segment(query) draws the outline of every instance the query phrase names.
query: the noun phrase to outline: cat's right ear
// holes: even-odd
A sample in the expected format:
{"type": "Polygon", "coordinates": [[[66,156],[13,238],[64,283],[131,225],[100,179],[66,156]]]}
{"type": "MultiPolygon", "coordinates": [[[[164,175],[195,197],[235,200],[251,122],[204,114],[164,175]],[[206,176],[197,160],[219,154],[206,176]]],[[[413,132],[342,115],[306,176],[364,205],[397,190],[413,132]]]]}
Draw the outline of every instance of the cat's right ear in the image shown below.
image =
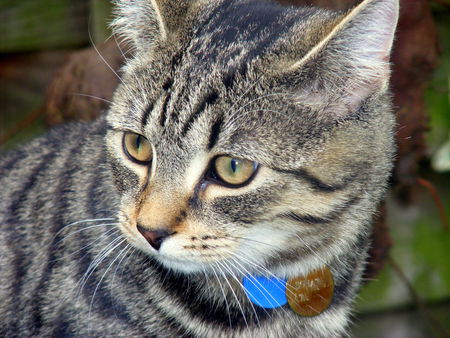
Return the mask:
{"type": "Polygon", "coordinates": [[[125,41],[129,41],[136,52],[145,52],[157,45],[163,44],[174,39],[185,24],[188,17],[194,8],[200,0],[114,0],[115,10],[115,18],[111,25],[115,33],[122,37],[125,41]]]}
{"type": "Polygon", "coordinates": [[[283,69],[280,73],[281,81],[294,88],[296,100],[315,108],[321,118],[334,120],[343,118],[356,111],[365,99],[372,94],[384,91],[388,83],[390,72],[389,56],[391,51],[398,17],[398,0],[364,0],[357,6],[344,15],[337,25],[327,34],[305,55],[301,59],[283,63],[283,69]]]}

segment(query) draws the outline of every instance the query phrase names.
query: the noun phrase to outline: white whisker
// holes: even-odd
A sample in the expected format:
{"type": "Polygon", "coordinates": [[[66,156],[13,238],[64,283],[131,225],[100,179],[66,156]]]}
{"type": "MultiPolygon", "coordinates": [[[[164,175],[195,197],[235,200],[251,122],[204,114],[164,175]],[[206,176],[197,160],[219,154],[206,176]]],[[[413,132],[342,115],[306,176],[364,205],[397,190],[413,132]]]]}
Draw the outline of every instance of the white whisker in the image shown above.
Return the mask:
{"type": "Polygon", "coordinates": [[[233,295],[236,300],[238,306],[243,317],[243,319],[248,330],[249,326],[245,315],[245,313],[239,300],[232,286],[228,280],[226,276],[220,267],[218,263],[220,262],[216,261],[216,266],[221,273],[224,278],[225,281],[229,287],[233,295]]]}
{"type": "MultiPolygon", "coordinates": [[[[226,261],[222,261],[224,268],[231,274],[232,278],[236,281],[243,291],[244,294],[247,298],[254,314],[257,322],[257,325],[260,326],[260,322],[255,308],[253,305],[253,304],[245,291],[245,289],[241,282],[235,275],[233,271],[229,268],[225,262],[226,261]]],[[[238,268],[237,270],[241,273],[242,273],[238,268]]],[[[221,264],[220,263],[219,260],[217,263],[221,264]]]]}
{"type": "Polygon", "coordinates": [[[309,251],[319,260],[322,264],[331,269],[327,262],[316,252],[310,247],[308,243],[297,234],[295,234],[296,236],[303,244],[308,250],[309,251]]]}
{"type": "MultiPolygon", "coordinates": [[[[122,249],[113,261],[109,264],[105,270],[105,271],[98,282],[94,290],[89,307],[88,316],[89,319],[90,317],[92,308],[94,301],[94,299],[98,289],[107,273],[113,265],[122,254],[128,247],[128,245],[123,249],[122,249]]],[[[126,242],[126,239],[123,239],[111,249],[110,252],[114,251],[115,249],[123,243],[126,242]]],[[[89,330],[90,320],[89,322],[88,320],[88,332],[89,330]]]]}
{"type": "Polygon", "coordinates": [[[121,55],[126,62],[128,62],[129,61],[122,49],[120,45],[120,43],[117,39],[117,37],[115,33],[112,34],[112,35],[115,41],[117,47],[120,52],[121,55]]]}
{"type": "MultiPolygon", "coordinates": [[[[255,280],[255,283],[252,278],[247,279],[260,291],[263,296],[272,306],[278,302],[276,300],[259,281],[255,280]],[[270,299],[264,294],[269,294],[269,295],[271,299],[270,299]],[[273,300],[276,303],[272,303],[273,300]],[[255,284],[256,281],[258,285],[255,284]]],[[[234,267],[239,270],[243,275],[246,275],[251,276],[251,273],[241,264],[240,264],[238,260],[234,258],[233,261],[234,262],[240,266],[244,271],[244,272],[238,268],[234,267]]],[[[282,290],[279,286],[275,284],[276,287],[280,290],[282,290]]],[[[247,296],[249,299],[250,303],[252,303],[249,297],[247,296]]],[[[265,309],[264,309],[267,314],[269,314],[265,309]]],[[[282,307],[281,310],[285,311],[282,307]]]]}
{"type": "Polygon", "coordinates": [[[89,39],[94,49],[101,59],[105,64],[113,73],[122,84],[124,84],[124,82],[120,76],[117,73],[105,59],[101,54],[95,44],[93,40],[92,35],[90,29],[90,21],[89,19],[88,28],[88,33],[89,39]]]}
{"type": "Polygon", "coordinates": [[[64,226],[56,233],[54,237],[56,237],[62,231],[77,224],[85,223],[98,222],[106,221],[110,221],[117,220],[114,218],[100,218],[98,219],[89,219],[77,221],[64,226]]]}
{"type": "Polygon", "coordinates": [[[225,124],[224,128],[231,127],[231,125],[235,122],[238,117],[238,113],[240,112],[248,106],[258,101],[268,97],[275,96],[284,96],[293,95],[291,94],[278,92],[280,93],[272,93],[260,96],[254,99],[253,99],[242,106],[231,115],[228,120],[225,124]]]}
{"type": "Polygon", "coordinates": [[[81,229],[71,232],[67,234],[57,242],[57,243],[61,242],[65,240],[69,237],[74,235],[80,232],[94,228],[105,226],[115,226],[119,224],[120,223],[100,223],[102,224],[97,224],[85,227],[81,229]]]}
{"type": "Polygon", "coordinates": [[[211,268],[218,283],[220,288],[223,295],[224,300],[226,305],[228,318],[229,320],[229,325],[231,329],[232,327],[232,323],[231,318],[230,309],[226,295],[226,294],[218,276],[213,266],[211,264],[211,268]]]}
{"type": "Polygon", "coordinates": [[[96,99],[105,102],[109,104],[112,104],[112,101],[109,100],[104,98],[93,95],[81,93],[70,93],[67,95],[77,96],[86,97],[96,99]]]}
{"type": "MultiPolygon", "coordinates": [[[[114,235],[116,235],[121,231],[116,228],[112,228],[107,231],[100,236],[94,239],[94,240],[75,251],[60,258],[58,258],[51,261],[55,261],[53,262],[59,261],[65,258],[70,257],[76,254],[84,249],[92,246],[96,243],[100,241],[105,237],[108,237],[114,235]]],[[[60,241],[62,241],[66,238],[64,238],[60,241]]],[[[83,258],[85,256],[84,254],[83,258]]]]}
{"type": "Polygon", "coordinates": [[[122,237],[120,236],[119,236],[113,240],[104,248],[100,251],[92,262],[91,262],[82,278],[80,280],[79,284],[81,284],[79,288],[79,296],[81,296],[82,291],[86,283],[92,274],[105,258],[111,254],[115,247],[116,243],[120,242],[121,240],[123,241],[122,237]]]}

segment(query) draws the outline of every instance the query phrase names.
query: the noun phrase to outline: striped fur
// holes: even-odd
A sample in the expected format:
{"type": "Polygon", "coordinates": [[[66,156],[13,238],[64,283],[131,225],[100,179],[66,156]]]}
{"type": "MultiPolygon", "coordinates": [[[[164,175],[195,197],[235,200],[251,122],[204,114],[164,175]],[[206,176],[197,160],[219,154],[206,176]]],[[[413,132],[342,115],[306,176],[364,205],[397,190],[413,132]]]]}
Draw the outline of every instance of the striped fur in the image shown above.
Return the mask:
{"type": "Polygon", "coordinates": [[[238,337],[326,337],[347,335],[352,301],[358,289],[367,253],[371,219],[386,188],[393,155],[393,120],[387,83],[389,76],[388,59],[399,8],[396,0],[367,0],[346,14],[311,8],[293,8],[256,0],[217,1],[117,0],[116,31],[133,43],[135,56],[128,62],[108,113],[91,124],[72,124],[56,128],[48,134],[2,156],[0,171],[1,198],[0,203],[0,336],[238,337]],[[240,282],[245,274],[267,274],[289,279],[325,265],[331,269],[336,284],[332,305],[317,317],[301,317],[287,307],[262,309],[248,301],[240,282]],[[258,169],[250,183],[234,189],[220,184],[209,176],[211,161],[223,154],[258,162],[258,169]],[[122,138],[125,131],[144,135],[151,143],[155,154],[151,165],[136,164],[123,151],[122,138]],[[174,233],[155,251],[138,231],[138,227],[150,230],[165,228],[174,233]]]}

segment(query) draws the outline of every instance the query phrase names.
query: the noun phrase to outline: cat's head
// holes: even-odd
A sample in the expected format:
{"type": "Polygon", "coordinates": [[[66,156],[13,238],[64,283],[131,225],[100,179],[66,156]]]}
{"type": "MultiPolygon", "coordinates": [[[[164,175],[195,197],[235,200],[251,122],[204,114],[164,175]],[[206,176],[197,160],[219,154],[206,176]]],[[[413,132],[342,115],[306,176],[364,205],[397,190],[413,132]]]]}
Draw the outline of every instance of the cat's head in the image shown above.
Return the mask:
{"type": "Polygon", "coordinates": [[[107,150],[118,192],[121,198],[120,229],[129,241],[168,267],[185,272],[207,271],[210,267],[237,273],[263,273],[266,269],[281,276],[297,275],[326,264],[338,255],[352,249],[358,239],[366,237],[372,216],[385,188],[390,169],[393,149],[392,117],[387,88],[390,71],[388,62],[399,6],[395,0],[367,0],[346,14],[310,8],[300,9],[257,0],[215,1],[134,0],[117,2],[118,15],[114,25],[118,33],[131,41],[135,51],[123,70],[122,83],[117,90],[108,117],[107,150]]]}

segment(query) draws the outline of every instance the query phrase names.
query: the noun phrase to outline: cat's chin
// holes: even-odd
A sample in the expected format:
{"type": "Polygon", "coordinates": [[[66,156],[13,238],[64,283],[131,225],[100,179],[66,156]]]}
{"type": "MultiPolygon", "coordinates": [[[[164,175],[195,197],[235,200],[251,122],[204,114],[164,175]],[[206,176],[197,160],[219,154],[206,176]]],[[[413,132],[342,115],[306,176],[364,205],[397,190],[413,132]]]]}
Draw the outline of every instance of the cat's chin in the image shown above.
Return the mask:
{"type": "Polygon", "coordinates": [[[174,258],[158,254],[160,255],[153,255],[153,259],[154,258],[164,267],[179,273],[192,274],[201,272],[205,270],[204,264],[195,262],[188,260],[174,258]]]}

